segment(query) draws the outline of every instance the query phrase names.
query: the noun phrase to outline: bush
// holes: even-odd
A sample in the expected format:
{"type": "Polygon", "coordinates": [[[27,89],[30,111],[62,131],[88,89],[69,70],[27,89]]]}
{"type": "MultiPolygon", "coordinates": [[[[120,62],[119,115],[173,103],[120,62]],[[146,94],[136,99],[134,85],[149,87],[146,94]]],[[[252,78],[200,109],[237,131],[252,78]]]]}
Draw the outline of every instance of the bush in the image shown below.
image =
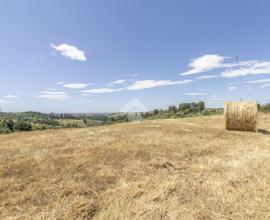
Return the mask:
{"type": "Polygon", "coordinates": [[[175,106],[169,106],[168,111],[172,113],[178,112],[177,111],[177,107],[175,106]]]}
{"type": "Polygon", "coordinates": [[[179,106],[179,111],[184,113],[185,114],[192,112],[191,111],[191,104],[189,103],[181,103],[179,106]]]}
{"type": "Polygon", "coordinates": [[[198,112],[202,112],[205,108],[205,103],[201,101],[197,103],[196,104],[196,109],[198,112]]]}
{"type": "Polygon", "coordinates": [[[154,109],[153,114],[156,115],[159,113],[158,109],[154,109]]]}
{"type": "Polygon", "coordinates": [[[194,103],[183,103],[179,105],[179,111],[183,112],[185,114],[195,113],[202,112],[205,108],[205,103],[201,101],[197,103],[192,102],[194,103]]]}
{"type": "Polygon", "coordinates": [[[264,112],[270,112],[270,103],[260,106],[260,110],[264,112]]]}
{"type": "Polygon", "coordinates": [[[14,124],[13,120],[9,119],[5,121],[7,127],[12,131],[13,131],[13,128],[14,124]]]}
{"type": "Polygon", "coordinates": [[[0,133],[7,134],[8,133],[12,133],[12,132],[9,128],[0,126],[0,133]]]}
{"type": "Polygon", "coordinates": [[[0,133],[9,133],[13,132],[13,126],[14,124],[12,120],[4,120],[0,122],[0,133]]]}
{"type": "Polygon", "coordinates": [[[21,131],[30,131],[32,130],[32,126],[31,123],[24,121],[18,121],[14,123],[14,130],[21,131]]]}
{"type": "Polygon", "coordinates": [[[60,126],[60,125],[59,121],[58,121],[51,119],[42,119],[38,118],[34,120],[32,120],[32,123],[37,124],[43,124],[53,126],[60,126]]]}

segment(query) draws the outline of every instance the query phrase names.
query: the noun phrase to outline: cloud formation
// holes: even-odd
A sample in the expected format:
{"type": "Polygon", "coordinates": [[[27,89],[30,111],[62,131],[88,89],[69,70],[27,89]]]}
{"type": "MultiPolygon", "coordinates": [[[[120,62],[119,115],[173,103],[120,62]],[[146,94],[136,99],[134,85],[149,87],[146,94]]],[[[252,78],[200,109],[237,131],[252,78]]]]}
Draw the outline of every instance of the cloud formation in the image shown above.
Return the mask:
{"type": "Polygon", "coordinates": [[[9,104],[14,103],[14,102],[6,100],[0,100],[0,103],[7,104],[9,104]]]}
{"type": "Polygon", "coordinates": [[[136,81],[130,85],[125,89],[130,90],[139,90],[152,88],[159,87],[174,85],[179,85],[186,84],[192,82],[192,80],[181,80],[177,81],[167,80],[143,80],[139,81],[136,81]]]}
{"type": "Polygon", "coordinates": [[[91,84],[87,83],[89,84],[79,83],[71,83],[69,84],[63,84],[63,87],[73,89],[81,89],[85,88],[89,85],[91,84]]]}
{"type": "Polygon", "coordinates": [[[117,80],[109,83],[109,86],[111,86],[123,84],[127,82],[127,80],[123,79],[119,79],[121,80],[117,80]]]}
{"type": "Polygon", "coordinates": [[[270,83],[266,83],[268,84],[264,84],[259,87],[263,88],[270,87],[270,83]]]}
{"type": "Polygon", "coordinates": [[[230,91],[236,90],[238,88],[235,86],[229,86],[228,89],[230,91]]]}
{"type": "MultiPolygon", "coordinates": [[[[220,75],[220,77],[228,78],[232,78],[237,77],[249,75],[270,74],[270,62],[268,61],[265,62],[256,60],[244,61],[238,61],[238,57],[235,62],[225,62],[225,60],[231,60],[231,57],[227,57],[216,54],[207,54],[200,57],[193,59],[189,64],[191,69],[181,74],[182,76],[191,75],[207,72],[220,68],[225,69],[220,75]]],[[[217,78],[217,75],[209,75],[198,77],[198,79],[204,79],[217,78]]]]}
{"type": "Polygon", "coordinates": [[[180,75],[184,76],[187,75],[191,75],[209,71],[213,69],[218,68],[222,66],[223,62],[223,61],[227,58],[216,54],[207,54],[200,57],[196,58],[191,61],[189,65],[192,69],[185,72],[180,75]]]}
{"type": "Polygon", "coordinates": [[[268,74],[270,74],[270,62],[264,62],[254,61],[251,63],[247,66],[248,67],[235,69],[226,70],[220,74],[222,75],[220,76],[227,78],[231,78],[243,76],[250,75],[268,74]]]}
{"type": "Polygon", "coordinates": [[[138,74],[135,74],[131,75],[132,78],[134,78],[138,76],[138,74]]]}
{"type": "Polygon", "coordinates": [[[185,93],[185,95],[190,96],[204,96],[209,95],[207,93],[197,92],[193,92],[189,93],[185,93]]]}
{"type": "Polygon", "coordinates": [[[53,91],[42,91],[40,92],[41,94],[36,96],[36,97],[41,98],[43,98],[53,100],[59,100],[64,101],[72,97],[65,92],[53,91]]]}
{"type": "Polygon", "coordinates": [[[19,96],[17,95],[13,95],[12,94],[4,96],[4,98],[19,98],[19,96]]]}
{"type": "Polygon", "coordinates": [[[211,79],[221,77],[218,75],[203,75],[199,77],[196,78],[200,80],[205,79],[211,79]]]}
{"type": "Polygon", "coordinates": [[[99,94],[112,93],[130,90],[140,90],[153,88],[158,87],[168,86],[175,85],[179,85],[186,84],[192,82],[192,80],[182,80],[178,81],[166,80],[143,80],[139,81],[136,81],[129,85],[125,87],[119,88],[106,88],[108,87],[102,88],[98,88],[94,89],[86,90],[81,91],[82,94],[80,95],[84,96],[88,96],[91,94],[99,94]]]}
{"type": "Polygon", "coordinates": [[[245,82],[245,83],[249,84],[253,84],[262,83],[270,82],[270,78],[267,79],[253,80],[245,82]]]}
{"type": "Polygon", "coordinates": [[[85,52],[81,50],[74,46],[67,44],[64,43],[57,46],[53,44],[50,45],[52,48],[59,52],[60,52],[60,54],[73,60],[84,61],[86,61],[87,60],[85,54],[85,52]]]}
{"type": "Polygon", "coordinates": [[[102,94],[111,93],[119,92],[124,90],[124,88],[112,89],[114,88],[98,88],[96,89],[84,90],[80,92],[84,93],[81,95],[86,96],[86,95],[83,94],[102,94]]]}

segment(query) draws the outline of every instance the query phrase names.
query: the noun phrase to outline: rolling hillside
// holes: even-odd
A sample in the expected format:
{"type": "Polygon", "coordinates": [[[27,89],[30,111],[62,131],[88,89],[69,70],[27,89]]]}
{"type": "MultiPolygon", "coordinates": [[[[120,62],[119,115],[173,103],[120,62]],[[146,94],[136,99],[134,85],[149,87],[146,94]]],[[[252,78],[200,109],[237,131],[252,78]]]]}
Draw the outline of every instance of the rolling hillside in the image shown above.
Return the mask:
{"type": "Polygon", "coordinates": [[[266,134],[270,129],[270,117],[266,115],[260,115],[260,122],[259,127],[263,132],[259,133],[228,131],[224,131],[223,116],[211,116],[177,119],[151,120],[138,123],[127,123],[112,125],[78,129],[66,129],[26,132],[4,135],[0,135],[0,219],[158,219],[270,219],[270,193],[269,189],[270,179],[270,135],[266,134]]]}

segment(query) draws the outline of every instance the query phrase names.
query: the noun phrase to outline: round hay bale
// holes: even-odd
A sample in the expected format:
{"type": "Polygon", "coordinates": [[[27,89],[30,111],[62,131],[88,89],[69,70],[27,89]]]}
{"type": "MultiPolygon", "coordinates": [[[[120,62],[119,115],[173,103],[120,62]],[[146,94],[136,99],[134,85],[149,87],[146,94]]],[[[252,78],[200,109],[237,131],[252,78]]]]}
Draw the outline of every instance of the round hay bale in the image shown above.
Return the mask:
{"type": "Polygon", "coordinates": [[[257,102],[226,102],[224,106],[225,126],[226,129],[229,130],[251,131],[256,131],[258,106],[257,102]]]}

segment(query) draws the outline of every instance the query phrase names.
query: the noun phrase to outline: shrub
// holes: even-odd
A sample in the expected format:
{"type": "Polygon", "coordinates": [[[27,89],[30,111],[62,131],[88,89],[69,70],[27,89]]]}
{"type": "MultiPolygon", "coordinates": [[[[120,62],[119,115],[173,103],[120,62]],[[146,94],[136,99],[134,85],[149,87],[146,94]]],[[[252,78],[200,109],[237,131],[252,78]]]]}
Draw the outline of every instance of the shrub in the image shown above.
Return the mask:
{"type": "Polygon", "coordinates": [[[153,114],[156,115],[159,113],[158,109],[154,109],[153,114]]]}
{"type": "Polygon", "coordinates": [[[9,119],[5,121],[7,127],[12,131],[13,131],[13,128],[14,124],[13,120],[9,119]]]}
{"type": "Polygon", "coordinates": [[[11,133],[12,133],[12,131],[6,127],[0,127],[0,133],[4,134],[11,133]]]}
{"type": "Polygon", "coordinates": [[[14,130],[23,131],[28,131],[32,130],[32,126],[31,123],[24,121],[20,121],[22,120],[15,122],[14,125],[14,130]]]}
{"type": "Polygon", "coordinates": [[[60,126],[60,122],[52,119],[46,119],[38,118],[34,120],[32,120],[32,123],[37,124],[43,124],[53,126],[60,126]]]}
{"type": "Polygon", "coordinates": [[[194,103],[183,103],[179,105],[179,111],[183,112],[185,114],[195,113],[202,112],[205,108],[205,103],[201,101],[197,103],[192,102],[194,103]]]}
{"type": "Polygon", "coordinates": [[[196,104],[196,109],[198,112],[202,112],[205,108],[205,103],[201,101],[197,103],[196,104]]]}
{"type": "Polygon", "coordinates": [[[179,111],[183,112],[184,113],[189,113],[191,110],[191,104],[189,103],[181,103],[179,106],[179,111]]]}
{"type": "Polygon", "coordinates": [[[9,133],[13,132],[13,125],[14,125],[13,121],[9,119],[10,120],[4,120],[0,122],[0,133],[9,133]]]}
{"type": "Polygon", "coordinates": [[[169,106],[168,111],[173,113],[177,112],[177,107],[175,106],[169,106]]]}
{"type": "Polygon", "coordinates": [[[260,110],[264,112],[270,112],[270,103],[260,106],[260,110]]]}

